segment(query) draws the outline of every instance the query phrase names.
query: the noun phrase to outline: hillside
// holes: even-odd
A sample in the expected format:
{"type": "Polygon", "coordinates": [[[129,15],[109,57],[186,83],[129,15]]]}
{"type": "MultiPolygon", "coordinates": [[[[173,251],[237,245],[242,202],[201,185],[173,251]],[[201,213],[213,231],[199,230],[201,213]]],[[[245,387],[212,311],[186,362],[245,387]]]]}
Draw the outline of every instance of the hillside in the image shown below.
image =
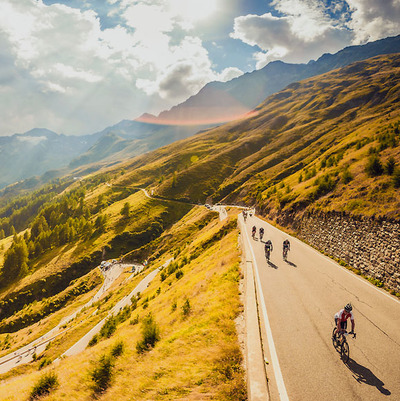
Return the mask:
{"type": "Polygon", "coordinates": [[[160,113],[157,117],[150,116],[141,120],[153,123],[173,123],[177,121],[188,124],[194,121],[199,122],[212,122],[217,123],[230,121],[244,115],[260,104],[267,97],[283,89],[289,84],[315,76],[343,67],[352,63],[380,55],[396,53],[400,52],[400,35],[368,43],[364,45],[347,47],[334,54],[324,54],[317,61],[312,60],[306,64],[290,64],[279,61],[273,61],[261,69],[248,73],[226,82],[212,82],[203,87],[196,95],[192,96],[184,102],[160,113]]]}
{"type": "Polygon", "coordinates": [[[351,213],[399,218],[398,167],[400,163],[399,146],[399,55],[389,55],[366,60],[320,76],[289,85],[286,89],[270,97],[255,109],[257,115],[230,123],[194,137],[163,148],[124,165],[128,173],[119,180],[123,186],[139,180],[142,185],[150,188],[160,196],[198,202],[212,196],[214,202],[238,202],[257,206],[272,217],[278,213],[314,207],[351,213]],[[367,169],[367,164],[376,160],[382,168],[375,172],[367,169]]]}

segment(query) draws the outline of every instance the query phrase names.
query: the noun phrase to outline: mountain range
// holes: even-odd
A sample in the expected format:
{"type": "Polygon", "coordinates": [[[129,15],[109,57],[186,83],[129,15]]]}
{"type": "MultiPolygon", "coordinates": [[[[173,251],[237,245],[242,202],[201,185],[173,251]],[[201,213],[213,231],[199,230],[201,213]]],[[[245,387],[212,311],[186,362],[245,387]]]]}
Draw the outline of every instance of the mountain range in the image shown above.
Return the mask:
{"type": "Polygon", "coordinates": [[[270,95],[277,92],[292,83],[342,67],[357,61],[367,59],[378,55],[396,53],[400,52],[400,35],[369,43],[365,45],[348,47],[335,54],[325,54],[316,61],[311,61],[306,64],[289,64],[279,61],[272,62],[263,68],[246,74],[227,82],[211,82],[201,89],[199,93],[180,104],[156,116],[145,114],[135,120],[124,120],[97,133],[83,136],[71,136],[59,135],[49,130],[36,128],[25,133],[0,138],[0,189],[19,180],[48,173],[43,180],[60,175],[86,164],[92,164],[92,169],[150,151],[178,140],[189,137],[199,132],[229,121],[244,117],[270,95]]]}

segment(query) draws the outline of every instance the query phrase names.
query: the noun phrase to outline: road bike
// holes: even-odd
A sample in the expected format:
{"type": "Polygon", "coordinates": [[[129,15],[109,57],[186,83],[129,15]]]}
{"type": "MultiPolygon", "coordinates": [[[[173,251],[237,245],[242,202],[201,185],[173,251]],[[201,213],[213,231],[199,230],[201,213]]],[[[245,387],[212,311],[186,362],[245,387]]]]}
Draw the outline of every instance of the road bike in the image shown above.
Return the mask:
{"type": "Polygon", "coordinates": [[[332,341],[335,348],[339,353],[340,351],[341,358],[345,364],[346,363],[348,362],[350,353],[349,346],[348,342],[346,337],[350,334],[355,340],[356,336],[356,333],[352,332],[348,333],[346,330],[342,330],[339,334],[336,326],[333,330],[332,335],[332,341]]]}

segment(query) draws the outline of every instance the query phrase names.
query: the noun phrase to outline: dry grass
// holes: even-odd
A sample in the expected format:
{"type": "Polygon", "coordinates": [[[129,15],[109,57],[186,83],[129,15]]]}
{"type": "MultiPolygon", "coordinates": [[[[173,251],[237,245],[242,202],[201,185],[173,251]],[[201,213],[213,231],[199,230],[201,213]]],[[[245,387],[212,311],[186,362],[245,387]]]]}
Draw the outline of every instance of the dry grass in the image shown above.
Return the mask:
{"type": "MultiPolygon", "coordinates": [[[[45,369],[55,369],[61,385],[45,399],[51,400],[91,400],[92,394],[88,374],[94,361],[98,360],[102,354],[109,352],[117,339],[125,342],[125,352],[115,361],[114,374],[110,388],[101,396],[102,400],[173,400],[242,399],[245,388],[240,363],[240,354],[234,320],[241,311],[238,288],[239,268],[239,257],[237,245],[237,231],[233,230],[219,241],[215,242],[196,258],[181,266],[183,276],[177,279],[174,272],[162,282],[159,274],[141,296],[137,310],[132,312],[132,317],[139,316],[139,324],[131,325],[129,319],[118,326],[116,334],[76,356],[64,359],[58,365],[45,369]],[[152,314],[160,329],[161,339],[152,350],[141,355],[136,353],[136,343],[141,337],[141,319],[148,314],[152,314]],[[187,298],[190,303],[190,313],[185,317],[181,308],[187,298]],[[146,298],[148,306],[144,310],[143,303],[146,298]],[[231,366],[225,369],[227,362],[232,361],[231,366]]],[[[39,372],[31,371],[3,382],[0,388],[0,399],[15,400],[26,399],[39,376],[39,372]]],[[[181,263],[185,256],[189,257],[192,250],[209,239],[224,225],[214,218],[207,229],[192,233],[190,238],[184,236],[179,245],[180,251],[177,261],[181,263]]],[[[113,297],[106,302],[111,305],[130,289],[124,285],[115,289],[113,297]]],[[[203,210],[199,209],[186,216],[186,224],[196,221],[196,214],[203,210]]],[[[63,348],[56,344],[45,352],[58,353],[63,348]]],[[[180,223],[170,231],[186,230],[187,225],[180,223]]],[[[156,262],[154,266],[160,265],[164,259],[156,262]]],[[[62,342],[69,342],[66,337],[62,342]]],[[[79,333],[75,331],[74,337],[79,333]]]]}

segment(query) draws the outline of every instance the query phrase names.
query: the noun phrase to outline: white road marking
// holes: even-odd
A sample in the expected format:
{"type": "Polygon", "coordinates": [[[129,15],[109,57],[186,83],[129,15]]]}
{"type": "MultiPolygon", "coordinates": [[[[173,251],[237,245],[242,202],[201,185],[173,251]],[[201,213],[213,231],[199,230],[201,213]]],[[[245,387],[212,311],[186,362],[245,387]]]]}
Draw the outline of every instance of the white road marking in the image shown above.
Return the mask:
{"type": "Polygon", "coordinates": [[[285,401],[289,401],[280,366],[275,346],[269,321],[263,293],[256,260],[253,249],[250,242],[247,231],[244,230],[251,252],[255,269],[258,290],[260,295],[260,302],[264,320],[264,324],[267,336],[269,349],[271,356],[273,369],[278,389],[280,400],[285,401]]]}

